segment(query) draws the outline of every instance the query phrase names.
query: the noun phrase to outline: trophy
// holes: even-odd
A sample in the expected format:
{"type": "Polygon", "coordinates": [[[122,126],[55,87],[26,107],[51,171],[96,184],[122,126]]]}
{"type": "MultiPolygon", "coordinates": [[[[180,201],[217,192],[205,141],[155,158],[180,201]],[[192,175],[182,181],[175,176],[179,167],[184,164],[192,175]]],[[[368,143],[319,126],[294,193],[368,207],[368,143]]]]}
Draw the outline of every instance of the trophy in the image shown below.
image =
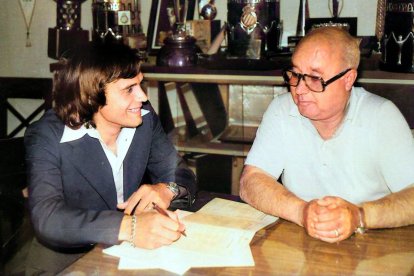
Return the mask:
{"type": "Polygon", "coordinates": [[[109,41],[117,43],[123,43],[128,45],[132,48],[141,49],[146,49],[146,39],[145,35],[142,31],[142,27],[140,17],[140,0],[93,0],[92,6],[93,26],[92,41],[107,42],[109,41]]]}
{"type": "Polygon", "coordinates": [[[384,70],[402,72],[414,72],[414,47],[413,43],[414,35],[413,31],[414,27],[414,0],[388,0],[386,6],[385,21],[383,35],[381,40],[382,58],[380,64],[380,68],[384,70]]]}
{"type": "Polygon", "coordinates": [[[201,52],[200,48],[196,44],[196,39],[186,33],[186,22],[188,7],[188,0],[180,1],[182,0],[173,0],[174,4],[173,9],[175,17],[175,22],[173,22],[173,33],[164,39],[164,44],[158,53],[156,63],[160,66],[181,67],[194,66],[197,62],[197,54],[201,52]]]}
{"type": "Polygon", "coordinates": [[[343,8],[343,1],[341,0],[332,0],[332,3],[330,0],[328,3],[329,10],[333,18],[338,18],[343,8]]]}
{"type": "Polygon", "coordinates": [[[250,59],[259,59],[271,52],[277,52],[280,46],[281,25],[279,11],[279,0],[228,0],[227,8],[228,12],[227,18],[228,18],[227,30],[228,40],[228,51],[231,57],[238,57],[250,59]]]}
{"type": "Polygon", "coordinates": [[[289,36],[288,39],[288,46],[291,51],[293,51],[297,44],[304,35],[305,37],[305,30],[306,22],[309,17],[309,8],[307,0],[300,0],[299,8],[297,25],[296,34],[295,36],[289,36]]]}
{"type": "Polygon", "coordinates": [[[62,54],[71,47],[88,42],[89,38],[89,32],[80,28],[81,14],[81,4],[86,0],[54,0],[57,4],[57,26],[54,28],[49,28],[48,33],[48,55],[50,58],[59,59],[62,54]]]}
{"type": "Polygon", "coordinates": [[[342,28],[348,31],[352,36],[357,36],[357,17],[339,17],[342,11],[344,6],[344,0],[328,0],[328,8],[330,12],[331,16],[330,18],[306,18],[305,29],[306,34],[310,30],[315,28],[331,26],[329,27],[337,27],[342,28]]]}

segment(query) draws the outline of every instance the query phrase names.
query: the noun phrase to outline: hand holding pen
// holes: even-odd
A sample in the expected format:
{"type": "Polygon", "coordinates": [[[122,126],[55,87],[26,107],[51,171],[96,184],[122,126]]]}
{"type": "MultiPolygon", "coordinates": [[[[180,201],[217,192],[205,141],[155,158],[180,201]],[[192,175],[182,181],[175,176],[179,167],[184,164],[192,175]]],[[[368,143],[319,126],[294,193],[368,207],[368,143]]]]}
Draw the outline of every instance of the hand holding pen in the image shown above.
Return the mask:
{"type": "Polygon", "coordinates": [[[178,222],[179,223],[179,227],[178,232],[179,232],[184,236],[186,237],[187,236],[185,232],[185,227],[179,220],[177,214],[173,213],[175,214],[175,217],[171,215],[164,209],[160,207],[155,203],[153,203],[153,207],[156,211],[165,216],[169,217],[174,220],[178,222]]]}

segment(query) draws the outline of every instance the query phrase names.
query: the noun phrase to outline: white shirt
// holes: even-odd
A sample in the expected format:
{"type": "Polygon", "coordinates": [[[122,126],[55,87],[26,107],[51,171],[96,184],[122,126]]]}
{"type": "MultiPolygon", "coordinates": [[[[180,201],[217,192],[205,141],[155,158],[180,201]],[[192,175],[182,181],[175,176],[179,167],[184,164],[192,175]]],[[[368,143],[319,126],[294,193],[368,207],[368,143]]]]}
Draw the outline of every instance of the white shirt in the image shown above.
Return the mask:
{"type": "Polygon", "coordinates": [[[331,139],[323,140],[308,118],[303,117],[299,112],[289,93],[276,97],[270,105],[264,116],[257,133],[256,138],[246,160],[246,164],[258,167],[265,171],[277,179],[283,172],[282,181],[286,188],[304,200],[309,200],[329,195],[338,196],[356,204],[370,200],[382,198],[392,192],[396,192],[414,183],[414,141],[407,123],[401,113],[392,102],[368,92],[361,88],[352,88],[347,113],[342,124],[331,139]]]}
{"type": "MultiPolygon", "coordinates": [[[[127,153],[130,146],[136,130],[136,128],[122,128],[117,138],[116,145],[117,143],[117,154],[113,153],[106,145],[102,139],[98,131],[94,127],[86,128],[83,124],[79,129],[75,130],[72,129],[67,126],[65,126],[63,134],[60,143],[70,142],[81,138],[85,135],[89,135],[90,137],[98,139],[111,166],[114,179],[115,186],[117,194],[117,200],[118,204],[124,202],[123,179],[123,161],[127,153]]],[[[149,113],[149,111],[142,109],[140,114],[143,116],[149,113]]]]}

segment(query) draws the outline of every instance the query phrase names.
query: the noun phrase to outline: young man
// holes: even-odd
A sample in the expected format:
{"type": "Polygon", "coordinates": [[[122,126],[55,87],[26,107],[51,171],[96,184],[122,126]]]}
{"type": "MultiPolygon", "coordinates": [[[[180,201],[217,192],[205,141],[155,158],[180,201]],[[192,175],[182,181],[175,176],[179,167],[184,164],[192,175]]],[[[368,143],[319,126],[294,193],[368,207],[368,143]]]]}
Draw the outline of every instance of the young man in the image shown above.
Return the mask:
{"type": "Polygon", "coordinates": [[[55,78],[54,91],[55,108],[44,114],[42,118],[28,128],[25,138],[29,176],[29,207],[36,236],[27,263],[29,273],[45,272],[54,274],[79,257],[78,253],[87,250],[94,243],[115,244],[126,240],[137,247],[154,248],[170,244],[180,238],[184,227],[179,221],[175,213],[168,211],[169,218],[153,210],[153,203],[166,210],[173,200],[187,198],[190,205],[196,191],[195,176],[186,166],[165,134],[158,118],[141,87],[143,77],[139,65],[140,61],[135,51],[124,45],[99,45],[91,44],[69,54],[55,78]],[[151,183],[142,183],[145,173],[150,177],[151,183]]]}
{"type": "Polygon", "coordinates": [[[396,227],[414,223],[414,145],[413,138],[407,123],[393,103],[385,99],[353,86],[356,79],[360,55],[358,43],[347,31],[332,27],[324,27],[312,31],[301,40],[292,57],[292,68],[284,73],[285,82],[289,85],[291,93],[279,96],[271,104],[265,114],[252,148],[249,153],[241,180],[240,195],[246,202],[263,211],[291,221],[305,227],[309,235],[327,242],[336,242],[346,239],[356,231],[362,232],[367,228],[381,228],[396,227]],[[281,176],[283,185],[276,180],[281,176]]]}

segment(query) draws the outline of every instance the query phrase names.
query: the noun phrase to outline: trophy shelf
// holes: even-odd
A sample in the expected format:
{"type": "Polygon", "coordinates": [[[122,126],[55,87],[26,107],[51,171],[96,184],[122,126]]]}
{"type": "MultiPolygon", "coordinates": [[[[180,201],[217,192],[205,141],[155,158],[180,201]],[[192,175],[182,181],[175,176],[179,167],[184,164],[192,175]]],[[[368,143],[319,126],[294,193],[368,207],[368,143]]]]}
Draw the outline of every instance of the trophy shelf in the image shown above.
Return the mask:
{"type": "MultiPolygon", "coordinates": [[[[261,71],[247,70],[212,70],[199,67],[188,67],[176,68],[150,65],[151,64],[143,64],[142,69],[145,80],[149,81],[166,82],[178,82],[201,83],[231,84],[254,85],[274,85],[279,86],[283,85],[282,71],[281,69],[261,71]]],[[[383,71],[376,68],[366,68],[362,62],[361,65],[362,69],[359,69],[357,83],[361,84],[369,83],[376,84],[414,85],[414,74],[383,71]]]]}
{"type": "Polygon", "coordinates": [[[166,82],[178,82],[201,83],[230,84],[257,85],[283,85],[283,79],[281,75],[281,70],[254,71],[252,70],[212,70],[197,66],[193,67],[175,67],[157,66],[149,64],[143,64],[141,68],[144,75],[145,80],[149,81],[166,82]]]}

